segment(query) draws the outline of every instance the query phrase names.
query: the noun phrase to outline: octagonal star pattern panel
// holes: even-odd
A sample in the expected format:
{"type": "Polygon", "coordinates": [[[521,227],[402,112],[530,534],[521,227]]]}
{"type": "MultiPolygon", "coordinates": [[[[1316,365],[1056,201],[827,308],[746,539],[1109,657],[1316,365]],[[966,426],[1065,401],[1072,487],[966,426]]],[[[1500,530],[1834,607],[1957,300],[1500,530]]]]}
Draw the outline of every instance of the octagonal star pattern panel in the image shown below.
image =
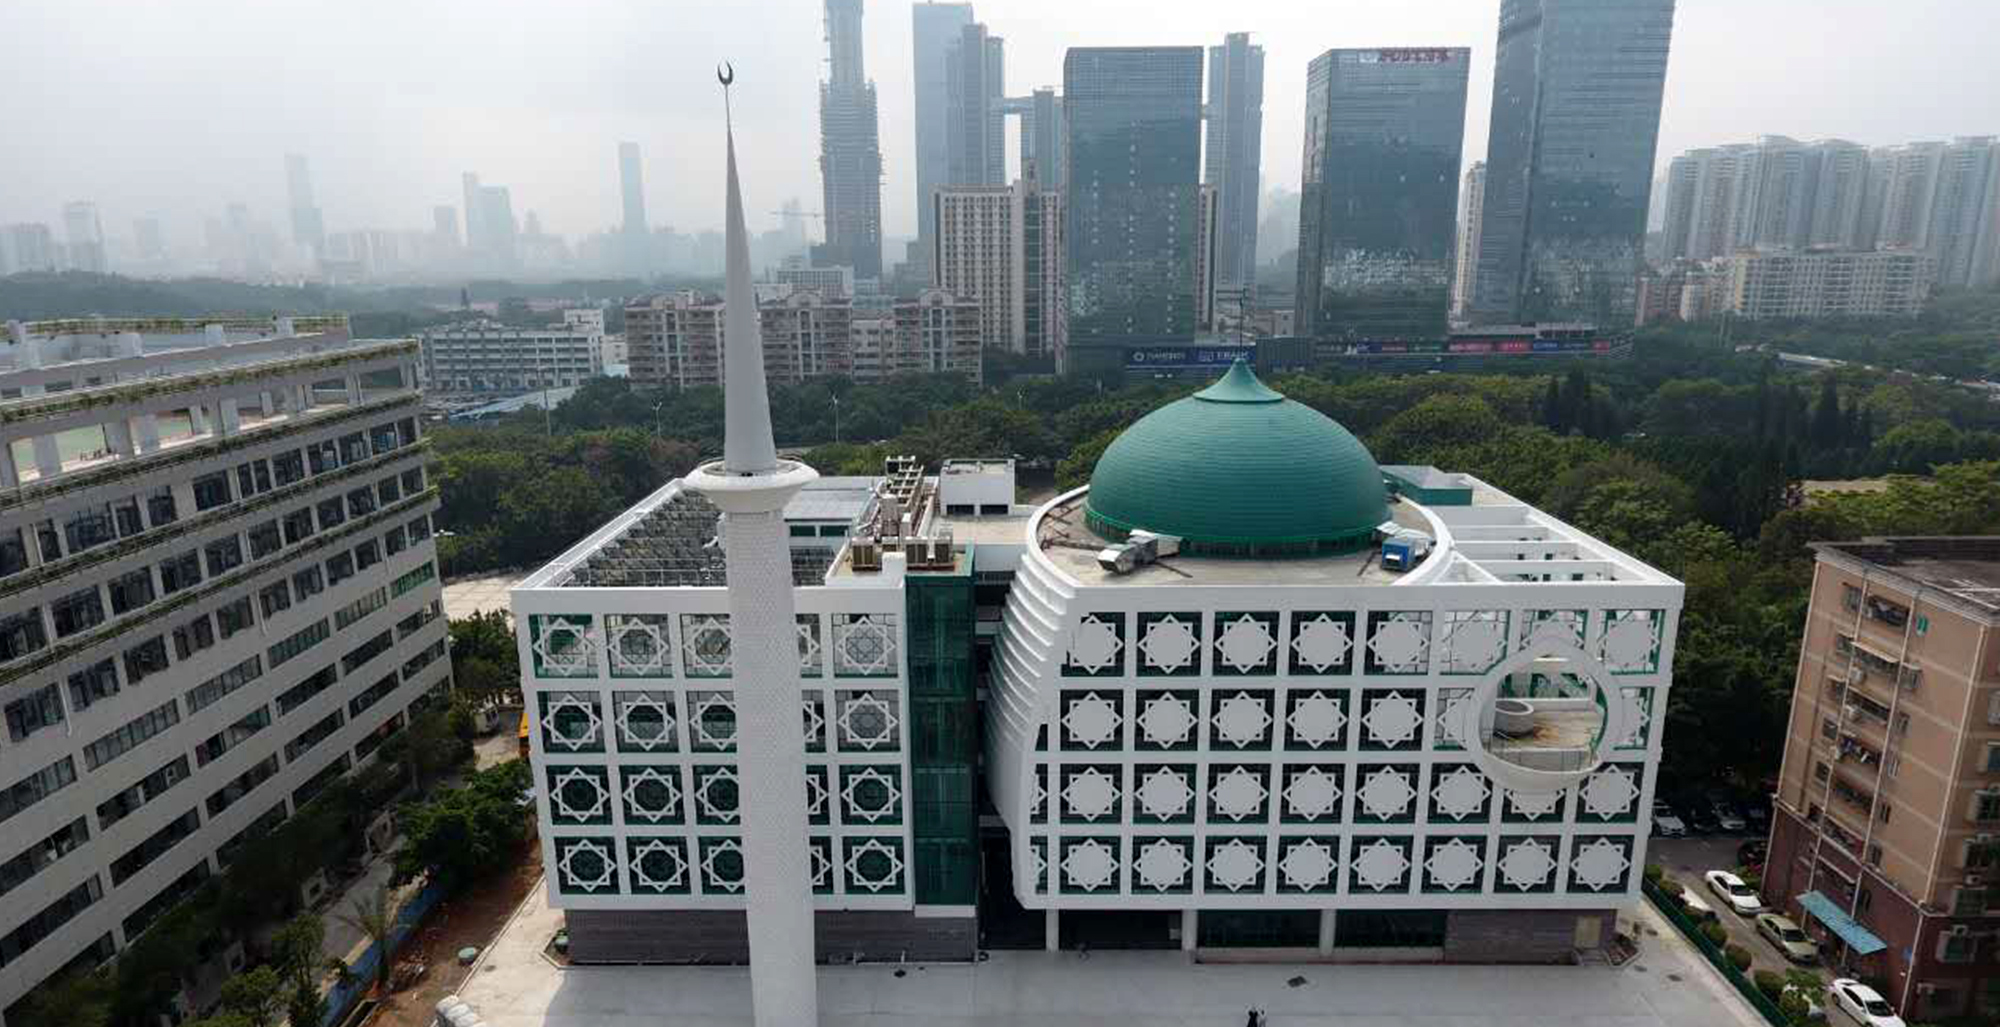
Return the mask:
{"type": "Polygon", "coordinates": [[[1065,662],[1065,671],[1089,674],[1115,673],[1121,663],[1124,646],[1122,635],[1123,618],[1115,614],[1084,614],[1074,630],[1065,662]]]}
{"type": "Polygon", "coordinates": [[[1190,875],[1193,865],[1189,857],[1190,842],[1184,839],[1170,839],[1161,838],[1137,843],[1134,867],[1138,885],[1156,892],[1185,890],[1190,882],[1190,875]]]}
{"type": "Polygon", "coordinates": [[[545,750],[551,752],[603,752],[603,720],[599,713],[599,698],[594,692],[543,692],[539,697],[542,708],[541,726],[545,750]]]}
{"type": "Polygon", "coordinates": [[[557,882],[560,890],[569,893],[602,894],[618,892],[617,866],[612,854],[611,840],[607,838],[566,838],[555,840],[557,882]]]}
{"type": "Polygon", "coordinates": [[[1437,689],[1435,706],[1434,741],[1435,747],[1441,750],[1458,750],[1464,748],[1464,728],[1473,712],[1471,701],[1472,689],[1437,689]]]}
{"type": "Polygon", "coordinates": [[[634,892],[655,894],[684,893],[690,890],[692,871],[687,860],[684,840],[677,838],[651,837],[647,838],[627,838],[627,877],[634,892]]]}
{"type": "Polygon", "coordinates": [[[1288,819],[1318,821],[1337,818],[1342,792],[1339,782],[1339,769],[1316,766],[1288,768],[1288,779],[1283,788],[1284,814],[1288,819]]]}
{"type": "Polygon", "coordinates": [[[900,769],[894,765],[882,767],[842,767],[842,820],[849,823],[893,823],[900,819],[900,806],[902,795],[899,783],[900,769]]]}
{"type": "Polygon", "coordinates": [[[694,804],[698,820],[713,823],[735,823],[740,815],[740,786],[735,768],[731,766],[696,766],[694,770],[694,804]]]}
{"type": "Polygon", "coordinates": [[[1427,667],[1430,645],[1430,611],[1400,611],[1369,614],[1370,636],[1367,643],[1369,672],[1385,674],[1420,674],[1427,667]]]}
{"type": "Polygon", "coordinates": [[[731,631],[728,614],[683,614],[681,620],[683,670],[689,677],[719,677],[730,675],[733,664],[733,655],[731,631]]]}
{"type": "Polygon", "coordinates": [[[1315,749],[1340,746],[1348,719],[1345,710],[1346,701],[1342,693],[1329,690],[1313,690],[1304,692],[1293,692],[1288,699],[1290,709],[1286,716],[1290,744],[1315,749]]]}
{"type": "Polygon", "coordinates": [[[1137,772],[1135,791],[1139,814],[1153,819],[1166,821],[1185,818],[1192,813],[1192,804],[1195,794],[1192,784],[1194,770],[1190,767],[1167,767],[1163,766],[1137,772]]]}
{"type": "Polygon", "coordinates": [[[1272,698],[1269,692],[1238,691],[1233,694],[1224,695],[1219,693],[1215,701],[1212,723],[1214,738],[1218,746],[1227,745],[1240,749],[1253,746],[1262,746],[1268,742],[1268,732],[1273,723],[1270,708],[1272,698]]]}
{"type": "Polygon", "coordinates": [[[1560,790],[1544,792],[1528,792],[1506,789],[1506,815],[1508,819],[1532,822],[1560,820],[1560,809],[1564,793],[1560,790]]]}
{"type": "Polygon", "coordinates": [[[824,647],[821,642],[820,617],[814,614],[797,614],[798,651],[801,675],[809,678],[820,676],[824,647]]]}
{"type": "Polygon", "coordinates": [[[745,873],[744,858],[740,842],[734,838],[702,838],[700,864],[703,891],[709,893],[734,894],[743,891],[745,873]]]}
{"type": "Polygon", "coordinates": [[[1446,615],[1439,662],[1441,672],[1448,674],[1483,674],[1499,663],[1506,651],[1507,633],[1507,614],[1502,611],[1456,611],[1446,615]]]}
{"type": "Polygon", "coordinates": [[[1483,814],[1491,791],[1484,774],[1471,767],[1461,766],[1448,769],[1439,766],[1433,773],[1432,799],[1434,815],[1461,821],[1483,814]]]}
{"type": "Polygon", "coordinates": [[[808,855],[808,878],[813,892],[823,894],[831,893],[835,890],[834,871],[834,863],[832,855],[832,839],[823,837],[814,837],[809,840],[808,855]]]}
{"type": "Polygon", "coordinates": [[[679,768],[671,766],[642,766],[621,769],[626,818],[628,822],[649,823],[676,822],[680,819],[681,787],[679,781],[679,768]]]}
{"type": "Polygon", "coordinates": [[[1424,862],[1426,888],[1455,892],[1462,889],[1479,890],[1478,884],[1484,864],[1479,839],[1448,838],[1443,840],[1431,839],[1424,862]]]}
{"type": "Polygon", "coordinates": [[[1362,700],[1363,711],[1361,721],[1363,743],[1371,747],[1394,748],[1410,746],[1418,740],[1424,723],[1420,697],[1417,693],[1399,690],[1387,692],[1364,692],[1362,700]]]}
{"type": "Polygon", "coordinates": [[[1522,649],[1541,648],[1545,646],[1582,646],[1587,617],[1585,611],[1572,609],[1522,611],[1519,620],[1519,631],[1522,649]]]}
{"type": "Polygon", "coordinates": [[[1379,892],[1394,888],[1400,890],[1406,886],[1406,876],[1411,867],[1404,845],[1386,839],[1378,838],[1363,842],[1358,839],[1350,863],[1354,886],[1379,892]]]}
{"type": "Polygon", "coordinates": [[[1212,819],[1226,819],[1232,821],[1241,821],[1247,817],[1261,817],[1268,792],[1263,782],[1263,770],[1239,765],[1227,769],[1215,768],[1209,793],[1212,819]]]}
{"type": "Polygon", "coordinates": [[[692,691],[688,693],[690,747],[698,751],[725,752],[735,750],[738,725],[733,693],[726,691],[692,691]]]}
{"type": "Polygon", "coordinates": [[[1142,693],[1139,702],[1139,711],[1136,725],[1138,742],[1144,747],[1157,748],[1173,748],[1189,744],[1199,723],[1194,706],[1196,700],[1187,695],[1175,693],[1142,693]]]}
{"type": "Polygon", "coordinates": [[[1262,854],[1262,839],[1242,838],[1215,839],[1210,838],[1207,862],[1208,887],[1212,890],[1225,890],[1229,891],[1258,890],[1265,864],[1262,854]]]}
{"type": "Polygon", "coordinates": [[[1625,844],[1607,837],[1599,837],[1588,841],[1578,838],[1573,846],[1570,866],[1572,886],[1601,891],[1620,887],[1630,864],[1625,844]]]}
{"type": "Polygon", "coordinates": [[[836,699],[837,711],[835,720],[840,748],[844,751],[889,752],[897,749],[900,723],[897,692],[887,689],[863,692],[839,692],[836,699]]]}
{"type": "Polygon", "coordinates": [[[1333,839],[1306,838],[1285,841],[1277,869],[1285,887],[1292,890],[1308,892],[1330,890],[1338,867],[1338,841],[1333,839]]]}
{"type": "Polygon", "coordinates": [[[671,616],[655,614],[607,614],[605,618],[606,632],[606,648],[610,675],[615,678],[672,677],[674,670],[673,650],[670,640],[671,616]]]}
{"type": "Polygon", "coordinates": [[[845,862],[847,874],[847,887],[850,892],[879,893],[886,890],[900,890],[905,867],[901,851],[901,838],[866,837],[846,839],[847,851],[845,862]]]}
{"type": "Polygon", "coordinates": [[[529,617],[531,642],[530,653],[536,676],[545,678],[592,677],[597,673],[596,658],[598,639],[592,616],[585,614],[536,614],[529,617]]]}
{"type": "Polygon", "coordinates": [[[1061,719],[1064,732],[1064,741],[1067,746],[1094,749],[1106,745],[1116,745],[1122,720],[1118,707],[1119,697],[1116,692],[1105,695],[1094,690],[1080,695],[1067,695],[1063,697],[1064,708],[1061,719]]]}
{"type": "Polygon", "coordinates": [[[1601,662],[1614,673],[1650,673],[1657,669],[1663,616],[1660,611],[1644,610],[1625,610],[1610,612],[1603,630],[1599,650],[1601,662]]]}
{"type": "Polygon", "coordinates": [[[1555,858],[1556,839],[1525,838],[1502,843],[1502,856],[1497,865],[1499,887],[1523,891],[1543,889],[1551,883],[1552,875],[1557,866],[1555,858]]]}
{"type": "Polygon", "coordinates": [[[898,669],[897,628],[894,614],[840,614],[835,619],[834,670],[837,675],[887,676],[896,674],[898,669]]]}
{"type": "Polygon", "coordinates": [[[1214,667],[1217,674],[1263,674],[1275,671],[1275,655],[1278,648],[1277,633],[1278,617],[1273,613],[1223,613],[1216,616],[1214,667]]]}
{"type": "Polygon", "coordinates": [[[1194,613],[1142,615],[1137,647],[1141,657],[1140,674],[1170,674],[1193,673],[1198,672],[1201,643],[1201,616],[1194,613]]]}
{"type": "Polygon", "coordinates": [[[1633,772],[1621,766],[1608,766],[1593,774],[1579,788],[1579,799],[1583,812],[1603,821],[1630,815],[1640,794],[1639,780],[1633,772]]]}
{"type": "Polygon", "coordinates": [[[1359,811],[1379,820],[1394,820],[1403,818],[1411,812],[1411,805],[1417,794],[1412,784],[1414,775],[1412,771],[1396,767],[1379,767],[1361,772],[1356,796],[1359,811]]]}
{"type": "Polygon", "coordinates": [[[606,770],[602,767],[561,767],[547,766],[551,818],[553,822],[565,824],[609,824],[611,795],[606,782],[606,770]]]}
{"type": "Polygon", "coordinates": [[[1293,630],[1291,642],[1291,664],[1294,673],[1326,674],[1345,671],[1349,665],[1353,637],[1352,615],[1327,612],[1311,613],[1301,612],[1293,615],[1293,630]]]}
{"type": "Polygon", "coordinates": [[[674,693],[666,691],[621,691],[614,693],[613,712],[620,752],[670,752],[677,749],[678,723],[675,714],[674,693]]]}
{"type": "Polygon", "coordinates": [[[1119,797],[1119,787],[1115,776],[1116,768],[1106,769],[1095,767],[1064,768],[1065,779],[1061,791],[1064,818],[1094,822],[1103,819],[1116,817],[1119,797]]]}
{"type": "Polygon", "coordinates": [[[1086,838],[1082,839],[1065,839],[1060,865],[1065,888],[1089,892],[1115,887],[1119,866],[1116,840],[1086,838]]]}

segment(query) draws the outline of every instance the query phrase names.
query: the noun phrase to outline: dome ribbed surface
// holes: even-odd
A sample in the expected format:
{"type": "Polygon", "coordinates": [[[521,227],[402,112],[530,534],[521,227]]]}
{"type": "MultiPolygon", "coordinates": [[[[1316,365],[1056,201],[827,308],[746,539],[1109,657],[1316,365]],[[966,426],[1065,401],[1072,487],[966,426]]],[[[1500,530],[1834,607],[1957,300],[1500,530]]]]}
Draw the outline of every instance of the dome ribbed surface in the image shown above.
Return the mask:
{"type": "Polygon", "coordinates": [[[1220,555],[1278,555],[1346,551],[1369,543],[1374,528],[1389,518],[1381,471],[1365,446],[1337,422],[1264,386],[1240,360],[1211,387],[1146,415],[1117,437],[1096,464],[1085,503],[1091,528],[1113,538],[1137,528],[1181,537],[1192,552],[1220,555]]]}

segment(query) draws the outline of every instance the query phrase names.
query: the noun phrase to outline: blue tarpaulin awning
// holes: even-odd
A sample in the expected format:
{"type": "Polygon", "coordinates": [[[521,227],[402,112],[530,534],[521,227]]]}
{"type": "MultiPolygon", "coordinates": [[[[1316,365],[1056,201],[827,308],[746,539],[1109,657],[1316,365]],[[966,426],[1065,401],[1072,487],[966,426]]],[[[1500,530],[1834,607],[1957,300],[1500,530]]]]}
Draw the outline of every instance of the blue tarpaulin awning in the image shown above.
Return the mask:
{"type": "Polygon", "coordinates": [[[1815,891],[1798,896],[1803,909],[1839,938],[1856,955],[1868,955],[1885,949],[1887,944],[1856,921],[1822,893],[1815,891]]]}

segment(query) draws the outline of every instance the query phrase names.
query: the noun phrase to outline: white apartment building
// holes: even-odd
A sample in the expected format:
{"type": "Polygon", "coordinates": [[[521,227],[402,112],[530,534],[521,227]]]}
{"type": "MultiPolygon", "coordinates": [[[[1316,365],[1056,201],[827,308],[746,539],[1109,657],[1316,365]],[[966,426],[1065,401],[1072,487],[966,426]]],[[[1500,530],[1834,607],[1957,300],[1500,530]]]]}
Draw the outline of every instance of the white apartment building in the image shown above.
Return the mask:
{"type": "Polygon", "coordinates": [[[225,866],[239,844],[293,813],[341,775],[364,763],[450,675],[431,527],[438,494],[427,478],[415,341],[349,341],[345,317],[266,321],[84,320],[8,325],[12,345],[0,351],[0,693],[7,733],[0,740],[0,1011],[56,972],[105,962],[225,866]]]}
{"type": "MultiPolygon", "coordinates": [[[[979,301],[937,289],[858,309],[852,300],[802,289],[759,303],[759,330],[769,382],[790,384],[833,375],[868,382],[903,373],[961,373],[977,381],[981,378],[981,350],[985,340],[979,301]]],[[[721,340],[724,304],[715,298],[691,291],[643,298],[626,308],[626,335],[632,382],[636,385],[680,389],[722,385],[721,340]]]]}
{"type": "Polygon", "coordinates": [[[1062,348],[1066,318],[1062,310],[1063,268],[1062,238],[1063,198],[1061,192],[1037,190],[1032,181],[1018,180],[1011,186],[955,186],[938,188],[932,198],[936,230],[931,258],[932,284],[953,294],[979,301],[984,338],[1015,353],[1038,356],[1051,355],[1062,348]]]}
{"type": "Polygon", "coordinates": [[[1752,319],[1842,317],[1913,317],[1921,312],[1937,279],[1938,261],[1928,253],[1900,250],[1860,252],[1784,251],[1739,253],[1727,259],[1726,308],[1733,315],[1752,319]]]}
{"type": "Polygon", "coordinates": [[[603,373],[603,320],[601,310],[566,310],[564,325],[540,327],[511,327],[487,320],[428,329],[421,336],[425,390],[434,394],[519,393],[538,389],[576,386],[603,373]]]}

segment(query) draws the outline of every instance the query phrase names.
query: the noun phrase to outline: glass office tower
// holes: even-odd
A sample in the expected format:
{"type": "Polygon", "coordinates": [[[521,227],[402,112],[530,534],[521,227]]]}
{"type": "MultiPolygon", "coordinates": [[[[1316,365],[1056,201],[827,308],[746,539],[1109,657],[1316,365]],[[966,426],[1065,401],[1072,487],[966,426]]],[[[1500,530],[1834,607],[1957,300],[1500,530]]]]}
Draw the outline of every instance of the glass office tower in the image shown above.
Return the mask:
{"type": "Polygon", "coordinates": [[[1309,64],[1294,331],[1304,337],[1365,339],[1440,337],[1446,332],[1453,263],[1458,189],[1470,51],[1465,48],[1331,49],[1309,64]]]}
{"type": "Polygon", "coordinates": [[[1124,350],[1131,346],[1192,339],[1195,329],[1197,199],[1200,177],[1203,50],[1197,47],[1071,48],[1066,55],[1063,92],[1069,199],[1066,227],[1069,330],[1065,372],[1084,373],[1122,368],[1124,350]]]}
{"type": "Polygon", "coordinates": [[[1480,258],[1473,315],[1478,322],[1585,321],[1622,327],[1633,322],[1675,0],[1504,0],[1499,27],[1480,258]]]}

